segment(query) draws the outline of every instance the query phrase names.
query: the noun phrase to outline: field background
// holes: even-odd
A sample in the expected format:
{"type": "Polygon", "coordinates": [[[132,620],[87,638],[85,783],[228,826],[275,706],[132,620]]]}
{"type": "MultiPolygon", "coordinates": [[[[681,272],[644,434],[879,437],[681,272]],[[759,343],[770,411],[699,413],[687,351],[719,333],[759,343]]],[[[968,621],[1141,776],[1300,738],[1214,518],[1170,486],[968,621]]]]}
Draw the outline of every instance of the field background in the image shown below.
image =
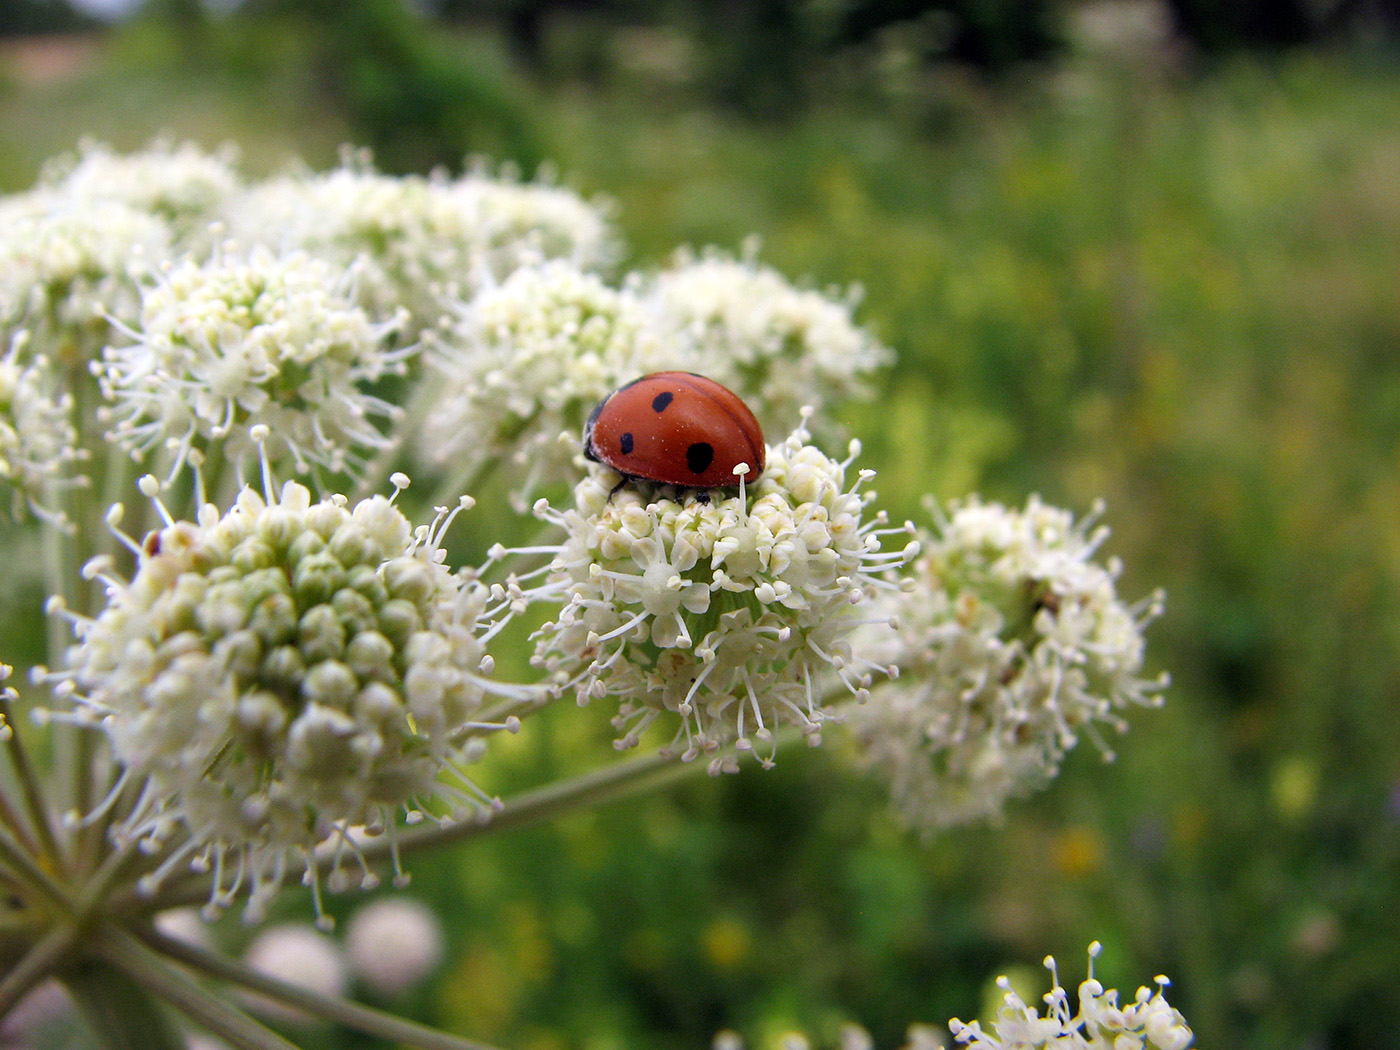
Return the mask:
{"type": "MultiPolygon", "coordinates": [[[[450,69],[464,103],[446,137],[347,105],[318,75],[295,20],[185,22],[171,15],[76,37],[10,40],[0,53],[0,191],[27,187],[44,159],[88,135],[131,149],[158,135],[239,144],[248,171],[268,173],[294,154],[324,168],[343,141],[374,141],[393,169],[431,163],[443,142],[534,165],[547,157],[569,185],[614,199],[634,265],[656,264],[683,243],[736,249],[756,234],[764,261],[811,283],[864,286],[860,318],[900,353],[876,404],[843,406],[840,423],[861,437],[891,515],[918,517],[923,493],[1021,501],[1031,492],[1083,512],[1103,496],[1127,596],[1165,587],[1168,612],[1150,631],[1150,665],[1174,677],[1164,710],[1137,713],[1112,765],[1082,746],[1048,793],[1009,809],[1004,824],[912,841],[836,750],[787,755],[777,771],[691,781],[668,792],[416,863],[414,889],[448,924],[452,948],[439,975],[397,1008],[511,1050],[700,1050],[726,1026],[765,1049],[792,1026],[831,1046],[843,1020],[864,1023],[881,1049],[900,1046],[908,1023],[988,1014],[997,972],[1026,972],[1052,952],[1073,989],[1090,939],[1105,942],[1100,977],[1129,991],[1161,971],[1206,1050],[1400,1048],[1400,62],[1380,45],[1200,56],[1157,38],[1141,4],[1077,9],[1069,44],[1049,59],[990,75],[949,63],[909,66],[896,46],[831,63],[797,105],[747,112],[711,89],[683,33],[565,21],[549,39],[547,76],[523,67],[490,24],[413,32],[427,69],[450,69]]],[[[565,711],[523,736],[486,779],[502,792],[592,764],[609,737],[602,713],[565,711]]],[[[37,659],[36,595],[4,594],[0,614],[7,661],[37,659]]],[[[304,1035],[311,1047],[364,1046],[342,1032],[304,1035]]]]}

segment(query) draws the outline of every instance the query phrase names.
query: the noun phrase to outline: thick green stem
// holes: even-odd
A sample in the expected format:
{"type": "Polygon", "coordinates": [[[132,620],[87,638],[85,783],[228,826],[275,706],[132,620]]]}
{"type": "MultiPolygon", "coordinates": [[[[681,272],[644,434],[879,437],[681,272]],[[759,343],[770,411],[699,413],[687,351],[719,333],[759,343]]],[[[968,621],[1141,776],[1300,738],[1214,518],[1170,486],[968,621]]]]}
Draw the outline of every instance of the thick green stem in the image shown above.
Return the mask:
{"type": "Polygon", "coordinates": [[[184,1050],[185,1039],[172,1023],[167,1011],[139,984],[122,970],[101,962],[84,962],[59,972],[59,977],[69,992],[92,1031],[95,1041],[104,1050],[184,1050]]]}
{"type": "MultiPolygon", "coordinates": [[[[382,862],[394,854],[420,851],[524,826],[662,786],[706,768],[704,763],[682,763],[673,757],[650,755],[618,763],[530,791],[505,802],[502,809],[485,822],[465,821],[443,826],[434,825],[395,835],[384,835],[360,848],[368,863],[382,862]]],[[[119,913],[134,909],[149,913],[199,902],[209,897],[209,877],[191,875],[149,896],[133,894],[120,896],[111,905],[119,913]]]]}
{"type": "Polygon", "coordinates": [[[495,1050],[488,1045],[460,1038],[336,997],[323,995],[265,975],[247,966],[188,943],[168,937],[151,927],[134,930],[136,936],[153,948],[174,959],[222,980],[232,982],[296,1008],[369,1035],[422,1050],[495,1050]]]}
{"type": "Polygon", "coordinates": [[[30,819],[31,829],[38,839],[43,851],[56,865],[62,854],[50,821],[50,809],[46,795],[23,742],[15,718],[10,694],[0,688],[0,716],[9,724],[11,732],[5,741],[5,748],[26,810],[30,819]]]}
{"type": "MultiPolygon", "coordinates": [[[[693,775],[708,767],[702,762],[682,763],[673,756],[665,757],[653,754],[617,763],[565,780],[545,785],[506,801],[501,810],[483,822],[465,821],[447,825],[422,827],[399,835],[397,839],[398,852],[405,854],[530,825],[656,788],[693,775]]],[[[378,860],[390,854],[394,846],[381,838],[363,847],[362,851],[368,861],[378,860]]]]}
{"type": "Polygon", "coordinates": [[[71,896],[35,858],[25,851],[21,844],[7,831],[0,829],[0,861],[15,874],[16,878],[29,888],[35,889],[55,907],[66,913],[73,912],[73,901],[71,896]]]}
{"type": "MultiPolygon", "coordinates": [[[[213,1035],[240,1050],[297,1050],[294,1045],[221,997],[208,991],[184,972],[128,934],[114,928],[104,929],[96,948],[113,969],[134,982],[133,992],[150,994],[171,1005],[213,1035]]],[[[139,1040],[130,1044],[131,1050],[158,1050],[168,1044],[139,1040]]],[[[169,1046],[183,1048],[185,1042],[177,1037],[169,1046]]],[[[111,1045],[128,1046],[124,1042],[111,1045]]]]}
{"type": "Polygon", "coordinates": [[[71,925],[55,925],[37,941],[0,980],[0,1017],[4,1014],[41,980],[50,975],[61,961],[72,949],[78,938],[78,928],[71,925]]]}

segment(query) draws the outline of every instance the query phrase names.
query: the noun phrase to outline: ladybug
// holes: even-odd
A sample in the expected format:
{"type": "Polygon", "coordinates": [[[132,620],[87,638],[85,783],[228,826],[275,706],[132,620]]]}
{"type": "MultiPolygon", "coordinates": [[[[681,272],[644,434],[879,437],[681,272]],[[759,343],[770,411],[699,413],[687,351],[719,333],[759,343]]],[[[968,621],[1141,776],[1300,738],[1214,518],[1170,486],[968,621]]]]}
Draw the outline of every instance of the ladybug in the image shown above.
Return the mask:
{"type": "Polygon", "coordinates": [[[713,380],[690,372],[671,371],[648,374],[616,390],[594,408],[584,428],[583,441],[585,457],[616,469],[627,480],[645,480],[696,489],[721,488],[740,484],[733,468],[744,462],[750,467],[742,480],[752,483],[764,469],[766,448],[761,428],[751,411],[735,393],[713,380]]]}

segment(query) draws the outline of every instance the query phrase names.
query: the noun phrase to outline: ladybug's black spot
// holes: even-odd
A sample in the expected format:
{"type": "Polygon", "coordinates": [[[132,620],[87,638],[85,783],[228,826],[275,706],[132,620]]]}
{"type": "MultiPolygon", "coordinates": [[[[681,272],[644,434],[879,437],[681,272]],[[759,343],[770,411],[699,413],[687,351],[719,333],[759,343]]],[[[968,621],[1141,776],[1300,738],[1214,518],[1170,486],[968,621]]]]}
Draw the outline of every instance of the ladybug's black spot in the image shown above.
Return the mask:
{"type": "Polygon", "coordinates": [[[707,442],[697,442],[689,446],[686,451],[686,458],[689,469],[696,474],[704,473],[714,460],[714,448],[707,442]]]}
{"type": "Polygon", "coordinates": [[[620,437],[619,442],[622,455],[629,455],[633,452],[634,444],[634,438],[632,432],[625,432],[620,437]]]}
{"type": "Polygon", "coordinates": [[[652,405],[653,410],[658,414],[664,411],[672,401],[674,395],[669,391],[658,394],[653,400],[652,405]]]}

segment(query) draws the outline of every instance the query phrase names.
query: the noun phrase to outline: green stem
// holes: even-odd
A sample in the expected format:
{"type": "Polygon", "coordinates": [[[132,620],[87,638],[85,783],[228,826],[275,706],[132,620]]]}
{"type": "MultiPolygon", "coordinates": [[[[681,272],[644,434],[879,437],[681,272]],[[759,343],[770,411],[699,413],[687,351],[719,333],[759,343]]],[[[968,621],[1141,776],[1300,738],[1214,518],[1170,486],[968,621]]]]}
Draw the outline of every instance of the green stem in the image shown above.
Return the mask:
{"type": "MultiPolygon", "coordinates": [[[[416,852],[489,834],[531,825],[581,809],[613,801],[686,778],[708,767],[702,762],[682,763],[676,758],[652,754],[617,763],[571,778],[542,786],[506,801],[500,811],[484,822],[464,821],[448,825],[423,827],[397,835],[399,853],[416,852]]],[[[368,861],[377,861],[389,855],[394,847],[386,836],[364,846],[361,851],[368,861]]]]}
{"type": "Polygon", "coordinates": [[[379,491],[390,474],[403,448],[419,434],[422,420],[438,398],[441,390],[420,378],[417,387],[403,416],[392,429],[390,442],[376,452],[358,479],[351,502],[355,503],[379,491]]]}
{"type": "Polygon", "coordinates": [[[10,726],[11,732],[5,743],[6,750],[34,831],[44,851],[55,864],[63,856],[49,818],[50,810],[45,793],[22,741],[20,732],[15,720],[10,696],[0,689],[0,714],[10,726]]]}
{"type": "MultiPolygon", "coordinates": [[[[126,932],[110,927],[103,931],[96,948],[104,959],[146,992],[168,1003],[213,1035],[239,1050],[298,1050],[294,1045],[224,999],[208,991],[189,976],[126,932]]],[[[130,1045],[133,1050],[153,1050],[151,1042],[138,1040],[130,1045]]],[[[178,1039],[172,1046],[183,1047],[183,1041],[178,1039]]]]}
{"type": "Polygon", "coordinates": [[[74,903],[70,894],[41,866],[40,862],[24,850],[18,841],[7,831],[0,829],[0,860],[16,874],[26,887],[37,889],[55,906],[67,913],[74,912],[74,903]]]}
{"type": "Polygon", "coordinates": [[[29,825],[29,822],[11,800],[11,793],[16,786],[7,781],[0,781],[0,828],[8,829],[27,853],[33,855],[39,853],[40,848],[29,825]]]}
{"type": "Polygon", "coordinates": [[[183,1050],[185,1041],[168,1014],[143,985],[122,969],[99,962],[84,962],[60,972],[58,976],[68,990],[88,1024],[98,1045],[105,1050],[183,1050]]]}
{"type": "Polygon", "coordinates": [[[52,973],[60,962],[72,949],[78,938],[78,930],[76,926],[64,924],[51,927],[4,976],[0,983],[0,1016],[2,1016],[39,982],[52,973]]]}
{"type": "Polygon", "coordinates": [[[433,507],[444,505],[454,506],[458,498],[489,477],[499,462],[499,458],[493,458],[486,461],[470,464],[466,468],[445,476],[439,483],[427,505],[433,507]]]}
{"type": "MultiPolygon", "coordinates": [[[[44,530],[44,552],[49,593],[61,596],[70,610],[81,615],[91,615],[103,596],[99,583],[83,577],[83,563],[91,556],[111,549],[106,522],[107,507],[98,505],[97,490],[105,490],[117,456],[126,457],[115,444],[108,443],[98,417],[102,397],[96,379],[90,374],[87,357],[73,354],[64,363],[64,383],[74,400],[74,418],[81,447],[93,450],[108,449],[105,459],[94,455],[89,476],[91,484],[66,489],[67,511],[76,531],[70,535],[52,527],[44,530]]],[[[92,734],[85,732],[58,732],[54,734],[53,777],[68,793],[59,799],[63,808],[86,813],[92,798],[93,754],[92,734]]],[[[60,666],[71,639],[67,622],[51,615],[48,619],[48,655],[51,666],[60,666]]]]}
{"type": "Polygon", "coordinates": [[[200,970],[213,977],[228,981],[296,1008],[369,1035],[422,1050],[495,1050],[489,1045],[453,1036],[338,997],[328,996],[299,987],[263,974],[245,965],[194,945],[166,936],[151,926],[133,930],[134,935],[162,954],[200,970]]]}
{"type": "MultiPolygon", "coordinates": [[[[689,776],[706,767],[704,763],[680,763],[676,758],[649,755],[610,765],[601,769],[535,789],[506,801],[501,810],[485,822],[463,821],[449,825],[424,827],[395,835],[384,835],[362,846],[360,851],[367,863],[379,863],[393,855],[396,847],[400,854],[419,851],[532,824],[581,808],[609,802],[689,776]]],[[[111,906],[114,912],[121,913],[134,909],[145,914],[196,903],[209,898],[208,876],[187,876],[150,896],[133,891],[115,897],[111,906]]]]}

